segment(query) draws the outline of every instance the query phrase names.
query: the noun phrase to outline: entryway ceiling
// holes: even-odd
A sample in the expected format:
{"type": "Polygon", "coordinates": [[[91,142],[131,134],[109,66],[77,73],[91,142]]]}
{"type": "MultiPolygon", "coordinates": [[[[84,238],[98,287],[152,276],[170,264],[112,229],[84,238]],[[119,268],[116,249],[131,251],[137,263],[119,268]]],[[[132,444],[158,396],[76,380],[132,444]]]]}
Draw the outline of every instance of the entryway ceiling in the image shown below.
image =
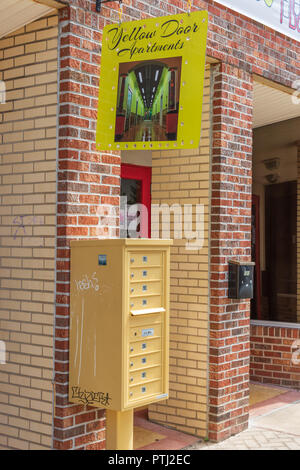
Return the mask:
{"type": "Polygon", "coordinates": [[[63,5],[60,1],[52,0],[0,0],[0,37],[3,37],[15,31],[37,19],[63,6],[63,5]]]}
{"type": "Polygon", "coordinates": [[[253,127],[256,128],[298,117],[300,117],[300,104],[294,104],[292,99],[293,95],[276,89],[254,81],[254,108],[253,127]]]}

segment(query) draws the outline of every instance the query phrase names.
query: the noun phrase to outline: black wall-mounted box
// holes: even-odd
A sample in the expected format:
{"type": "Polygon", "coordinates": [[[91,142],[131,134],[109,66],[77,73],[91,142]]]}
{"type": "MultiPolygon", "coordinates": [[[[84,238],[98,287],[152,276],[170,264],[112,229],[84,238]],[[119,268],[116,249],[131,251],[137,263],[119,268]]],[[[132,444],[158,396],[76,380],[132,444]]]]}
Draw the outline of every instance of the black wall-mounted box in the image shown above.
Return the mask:
{"type": "Polygon", "coordinates": [[[228,297],[234,299],[252,299],[253,297],[254,268],[255,264],[254,262],[250,262],[246,263],[235,261],[229,261],[228,282],[228,297]]]}

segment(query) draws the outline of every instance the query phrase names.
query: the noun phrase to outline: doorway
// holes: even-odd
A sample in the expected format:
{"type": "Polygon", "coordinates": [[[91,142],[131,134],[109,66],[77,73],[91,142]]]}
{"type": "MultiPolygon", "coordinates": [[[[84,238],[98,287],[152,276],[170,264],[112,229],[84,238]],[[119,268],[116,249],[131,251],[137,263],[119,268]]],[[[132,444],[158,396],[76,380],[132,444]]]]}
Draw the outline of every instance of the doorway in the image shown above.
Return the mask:
{"type": "Polygon", "coordinates": [[[296,228],[297,222],[297,184],[296,180],[272,185],[266,187],[265,201],[266,213],[266,269],[267,273],[266,280],[266,294],[268,298],[267,306],[269,319],[275,321],[296,321],[297,268],[296,228]]]}
{"type": "Polygon", "coordinates": [[[251,319],[257,319],[281,322],[297,322],[297,247],[296,243],[297,225],[297,181],[289,181],[265,186],[264,191],[265,208],[264,219],[265,232],[264,236],[265,268],[260,274],[259,220],[259,197],[254,195],[252,201],[252,259],[256,264],[254,284],[254,298],[251,302],[251,319]]]}
{"type": "Polygon", "coordinates": [[[131,125],[131,109],[133,92],[132,91],[129,87],[128,89],[127,102],[126,112],[125,125],[125,131],[128,131],[131,125]]]}
{"type": "Polygon", "coordinates": [[[123,218],[120,234],[121,238],[151,238],[151,167],[123,163],[121,166],[121,197],[126,198],[126,208],[122,210],[123,218]]]}

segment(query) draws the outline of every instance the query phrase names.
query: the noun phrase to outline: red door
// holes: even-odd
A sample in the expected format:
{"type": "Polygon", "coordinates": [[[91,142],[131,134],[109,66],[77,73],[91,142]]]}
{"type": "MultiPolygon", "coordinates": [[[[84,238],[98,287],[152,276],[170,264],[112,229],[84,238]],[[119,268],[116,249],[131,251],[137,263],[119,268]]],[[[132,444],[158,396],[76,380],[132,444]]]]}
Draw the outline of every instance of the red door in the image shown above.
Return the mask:
{"type": "MultiPolygon", "coordinates": [[[[127,197],[127,206],[129,207],[136,204],[142,204],[143,206],[139,214],[140,224],[138,232],[140,238],[151,238],[151,167],[147,167],[125,163],[121,165],[121,196],[127,197]]],[[[123,233],[121,233],[121,237],[130,237],[130,231],[129,234],[126,226],[123,233]]],[[[130,221],[128,217],[128,224],[130,221]]]]}

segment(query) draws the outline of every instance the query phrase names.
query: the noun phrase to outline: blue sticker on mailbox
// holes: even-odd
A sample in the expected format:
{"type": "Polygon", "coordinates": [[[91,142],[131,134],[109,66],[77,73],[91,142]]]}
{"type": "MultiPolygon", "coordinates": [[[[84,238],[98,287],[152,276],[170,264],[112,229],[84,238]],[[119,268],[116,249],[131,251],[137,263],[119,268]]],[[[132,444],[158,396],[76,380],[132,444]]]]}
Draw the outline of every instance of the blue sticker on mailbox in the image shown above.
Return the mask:
{"type": "Polygon", "coordinates": [[[98,255],[98,265],[103,266],[105,265],[106,267],[107,263],[107,255],[98,255]]]}

